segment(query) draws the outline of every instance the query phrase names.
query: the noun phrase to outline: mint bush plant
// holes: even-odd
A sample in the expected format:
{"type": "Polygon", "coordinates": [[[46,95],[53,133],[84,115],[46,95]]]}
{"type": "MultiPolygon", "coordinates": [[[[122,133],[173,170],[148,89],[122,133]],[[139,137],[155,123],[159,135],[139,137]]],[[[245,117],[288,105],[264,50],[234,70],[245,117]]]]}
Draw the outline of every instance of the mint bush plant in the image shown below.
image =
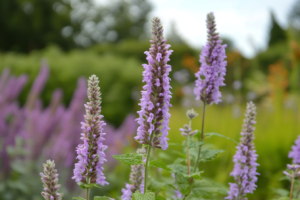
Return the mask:
{"type": "MultiPolygon", "coordinates": [[[[226,56],[225,52],[226,44],[223,44],[216,30],[215,14],[209,13],[206,20],[207,24],[208,42],[203,48],[200,57],[201,68],[195,75],[196,79],[194,92],[196,99],[203,102],[203,112],[199,115],[194,109],[186,110],[187,124],[183,123],[178,132],[184,137],[182,143],[168,143],[169,123],[171,116],[169,112],[170,102],[172,95],[169,74],[172,68],[168,63],[172,51],[164,38],[164,31],[160,19],[156,17],[152,19],[152,36],[150,50],[145,52],[148,63],[144,65],[143,80],[145,84],[142,89],[137,121],[137,135],[133,138],[141,145],[136,153],[130,153],[111,156],[123,164],[131,166],[130,183],[125,183],[119,199],[126,200],[153,200],[176,199],[180,200],[213,199],[246,200],[248,193],[255,192],[258,175],[257,169],[259,165],[256,161],[258,156],[254,147],[254,133],[256,121],[256,107],[252,101],[247,104],[244,122],[239,143],[228,137],[218,133],[205,133],[205,126],[206,109],[208,105],[218,104],[221,100],[221,93],[218,88],[225,85],[224,78],[226,74],[226,56]],[[234,178],[235,183],[229,183],[230,189],[205,177],[204,178],[203,164],[212,161],[225,150],[216,149],[210,144],[205,139],[213,136],[228,139],[230,143],[236,145],[237,152],[233,158],[234,168],[230,175],[234,178]],[[171,152],[178,157],[170,164],[166,164],[158,157],[153,158],[157,150],[168,151],[170,145],[179,146],[183,150],[171,152]],[[200,121],[202,130],[195,130],[192,125],[200,121]],[[151,170],[157,172],[150,175],[151,170]]],[[[113,148],[113,144],[109,144],[110,135],[105,133],[105,123],[101,114],[101,96],[100,87],[101,83],[96,75],[92,75],[88,80],[87,87],[84,78],[79,81],[80,88],[75,95],[80,96],[74,104],[82,106],[86,91],[89,101],[84,105],[85,111],[84,120],[81,124],[81,135],[78,130],[79,124],[66,123],[73,120],[65,120],[64,134],[60,140],[54,141],[61,145],[67,145],[75,151],[75,142],[66,144],[71,131],[76,133],[81,142],[76,148],[77,158],[72,178],[85,192],[85,197],[74,197],[73,200],[90,200],[90,188],[100,190],[109,184],[104,173],[104,163],[110,158],[106,153],[106,149],[113,148]]],[[[43,186],[42,196],[47,200],[61,200],[64,196],[58,191],[60,187],[57,172],[54,161],[48,160],[44,165],[44,173],[40,173],[43,186]]],[[[40,103],[36,100],[48,77],[48,72],[45,62],[40,73],[33,86],[24,113],[22,111],[23,123],[27,125],[39,120],[35,112],[30,112],[40,103]],[[30,116],[27,120],[25,116],[30,116]]],[[[279,199],[287,199],[298,198],[300,189],[294,190],[299,174],[299,138],[289,155],[293,160],[293,165],[287,165],[289,172],[283,171],[291,183],[289,198],[285,197],[279,199]]],[[[40,129],[46,131],[52,127],[47,124],[54,125],[62,118],[56,118],[52,121],[46,121],[52,116],[56,116],[63,112],[63,108],[60,110],[50,109],[43,121],[48,123],[40,129]]],[[[22,88],[23,83],[27,81],[25,75],[11,81],[15,83],[14,90],[11,96],[15,96],[22,88]]],[[[57,90],[53,96],[53,107],[58,107],[61,93],[57,90]]],[[[72,119],[74,113],[84,114],[76,110],[69,113],[62,119],[72,119]]],[[[113,198],[103,196],[94,196],[93,200],[108,200],[113,198]]],[[[10,95],[5,95],[6,99],[0,97],[0,105],[9,100],[10,95]]],[[[40,149],[45,141],[41,138],[36,149],[40,149]]],[[[4,73],[0,80],[8,79],[8,75],[4,73]]],[[[0,81],[0,90],[3,83],[0,81]]],[[[8,93],[12,91],[4,91],[8,93]]]]}

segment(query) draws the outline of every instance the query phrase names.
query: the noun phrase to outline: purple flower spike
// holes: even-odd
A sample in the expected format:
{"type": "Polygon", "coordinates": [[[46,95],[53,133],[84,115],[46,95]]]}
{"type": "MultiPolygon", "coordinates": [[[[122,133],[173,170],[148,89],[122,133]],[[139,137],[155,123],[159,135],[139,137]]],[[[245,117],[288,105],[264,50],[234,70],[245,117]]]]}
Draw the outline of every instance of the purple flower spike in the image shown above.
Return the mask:
{"type": "Polygon", "coordinates": [[[240,144],[236,147],[237,149],[236,153],[233,159],[234,163],[234,168],[230,175],[234,177],[236,183],[229,183],[230,187],[230,191],[228,192],[228,196],[224,199],[237,200],[243,200],[248,199],[244,196],[248,193],[252,193],[256,188],[255,182],[258,180],[256,176],[260,174],[256,172],[257,167],[260,164],[256,163],[257,157],[256,150],[254,150],[254,143],[253,145],[254,134],[253,133],[255,129],[253,126],[255,124],[256,108],[254,104],[251,102],[248,103],[243,126],[243,129],[241,133],[242,137],[241,136],[240,144]]]}
{"type": "Polygon", "coordinates": [[[45,200],[61,200],[63,195],[63,194],[57,192],[60,186],[58,183],[58,176],[56,168],[55,170],[55,165],[54,161],[48,160],[47,160],[46,164],[43,164],[44,169],[44,173],[40,173],[41,179],[43,183],[44,190],[45,191],[41,193],[45,200]]]}
{"type": "Polygon", "coordinates": [[[106,160],[104,150],[107,149],[107,146],[103,144],[105,132],[104,134],[103,129],[105,123],[101,120],[104,116],[100,115],[101,110],[100,103],[101,105],[100,89],[99,85],[98,76],[92,75],[88,81],[88,89],[87,94],[90,101],[85,104],[86,116],[84,114],[85,122],[81,122],[81,128],[83,132],[81,135],[81,139],[83,140],[83,144],[78,145],[77,150],[77,155],[78,163],[75,164],[74,175],[72,178],[77,182],[88,183],[95,183],[99,184],[103,186],[109,183],[105,182],[105,177],[103,173],[103,164],[106,160]]]}
{"type": "Polygon", "coordinates": [[[142,144],[147,144],[164,150],[168,149],[167,138],[169,127],[169,120],[170,116],[169,111],[171,94],[170,89],[170,79],[168,76],[171,70],[171,66],[167,64],[169,57],[173,51],[169,49],[170,45],[167,45],[163,35],[163,28],[161,24],[160,19],[156,17],[152,21],[152,37],[150,50],[145,52],[147,56],[148,64],[142,64],[145,70],[143,73],[143,82],[147,83],[143,87],[141,102],[140,101],[141,110],[138,111],[139,117],[137,121],[139,125],[135,139],[142,144]]]}
{"type": "Polygon", "coordinates": [[[216,103],[220,102],[221,93],[219,90],[219,86],[224,86],[224,77],[226,73],[226,69],[227,61],[223,61],[226,57],[225,50],[226,44],[221,45],[221,41],[219,36],[216,30],[215,18],[213,13],[208,13],[207,18],[208,40],[207,45],[203,46],[202,51],[200,55],[200,59],[201,65],[200,69],[195,75],[197,79],[195,82],[196,88],[195,86],[194,92],[197,100],[201,99],[205,104],[209,104],[216,103]]]}
{"type": "Polygon", "coordinates": [[[293,163],[295,164],[297,164],[295,163],[300,164],[300,135],[299,135],[297,140],[295,141],[295,145],[292,146],[292,150],[289,153],[288,157],[293,159],[293,163]]]}

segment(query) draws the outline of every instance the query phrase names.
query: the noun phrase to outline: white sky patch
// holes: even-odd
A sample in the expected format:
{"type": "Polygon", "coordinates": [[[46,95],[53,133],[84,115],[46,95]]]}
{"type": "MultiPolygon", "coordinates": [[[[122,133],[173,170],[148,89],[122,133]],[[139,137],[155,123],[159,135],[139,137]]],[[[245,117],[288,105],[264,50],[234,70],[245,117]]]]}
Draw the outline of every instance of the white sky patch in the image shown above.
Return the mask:
{"type": "Polygon", "coordinates": [[[280,25],[282,25],[285,29],[287,26],[287,19],[288,13],[295,0],[253,0],[249,1],[233,0],[212,0],[208,1],[200,0],[151,0],[154,6],[154,9],[151,15],[160,17],[167,33],[172,20],[176,23],[177,29],[181,36],[193,47],[199,48],[206,44],[206,32],[205,21],[207,13],[213,11],[216,17],[217,29],[221,36],[226,37],[234,41],[235,47],[241,51],[246,57],[252,57],[255,53],[255,49],[265,49],[268,42],[268,33],[270,25],[270,12],[272,9],[280,25]]]}
{"type": "MultiPolygon", "coordinates": [[[[150,15],[151,19],[154,16],[160,17],[167,35],[169,33],[170,25],[173,20],[175,22],[178,33],[192,46],[196,48],[201,48],[206,42],[206,23],[205,25],[206,14],[211,11],[215,13],[217,26],[217,30],[221,36],[231,39],[234,43],[235,47],[243,53],[247,57],[251,57],[255,55],[255,49],[262,50],[266,48],[268,41],[268,35],[270,24],[270,11],[272,10],[275,14],[276,19],[283,28],[287,28],[288,24],[287,19],[289,11],[296,0],[248,0],[250,1],[240,0],[161,0],[149,0],[149,2],[153,4],[154,8],[150,15]]],[[[108,0],[93,0],[100,5],[112,3],[114,1],[108,0]]]]}

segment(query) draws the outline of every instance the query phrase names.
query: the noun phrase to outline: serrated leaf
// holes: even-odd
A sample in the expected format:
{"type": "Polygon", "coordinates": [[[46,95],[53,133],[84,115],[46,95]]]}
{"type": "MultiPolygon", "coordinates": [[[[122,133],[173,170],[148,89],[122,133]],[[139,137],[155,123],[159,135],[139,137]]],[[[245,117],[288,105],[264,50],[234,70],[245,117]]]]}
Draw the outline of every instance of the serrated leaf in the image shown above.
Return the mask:
{"type": "Polygon", "coordinates": [[[206,179],[202,179],[202,180],[196,182],[192,191],[192,196],[194,196],[198,198],[202,198],[209,199],[216,195],[217,194],[227,195],[227,189],[223,186],[210,180],[206,179]]]}
{"type": "Polygon", "coordinates": [[[158,160],[152,160],[154,161],[150,161],[149,166],[154,166],[154,167],[163,169],[170,172],[172,170],[170,168],[165,165],[162,161],[158,160]]]}
{"type": "Polygon", "coordinates": [[[74,197],[71,199],[76,200],[87,200],[84,198],[78,197],[74,197]]]}
{"type": "Polygon", "coordinates": [[[212,136],[218,136],[232,141],[236,143],[237,144],[239,143],[237,141],[233,139],[228,137],[221,134],[212,132],[213,133],[207,133],[203,134],[206,135],[204,136],[210,138],[212,136]]]}
{"type": "Polygon", "coordinates": [[[83,189],[86,189],[85,184],[81,182],[76,183],[83,189]]]}
{"type": "Polygon", "coordinates": [[[204,149],[201,151],[200,158],[200,162],[205,162],[210,161],[215,159],[217,155],[224,152],[224,150],[214,150],[208,149],[204,149]]]}
{"type": "Polygon", "coordinates": [[[191,186],[187,178],[186,179],[182,173],[175,173],[175,183],[177,184],[178,188],[182,194],[187,194],[189,191],[191,186]]]}
{"type": "Polygon", "coordinates": [[[151,192],[147,192],[144,194],[139,193],[141,192],[137,192],[133,194],[133,200],[155,200],[155,193],[151,192]]]}
{"type": "Polygon", "coordinates": [[[95,195],[94,200],[111,200],[113,199],[105,196],[96,196],[95,195]]]}
{"type": "Polygon", "coordinates": [[[112,155],[112,157],[123,163],[127,165],[139,165],[143,163],[143,156],[140,154],[134,153],[130,153],[128,154],[116,155],[112,155]]]}
{"type": "Polygon", "coordinates": [[[203,171],[199,171],[194,173],[187,175],[189,174],[183,174],[185,178],[200,178],[201,173],[205,172],[203,171]]]}
{"type": "Polygon", "coordinates": [[[168,165],[168,169],[169,167],[172,171],[172,173],[186,173],[187,171],[187,166],[186,166],[179,164],[171,164],[173,165],[168,165]]]}
{"type": "Polygon", "coordinates": [[[151,191],[156,192],[156,193],[163,189],[165,189],[163,188],[167,185],[165,183],[159,182],[153,179],[149,179],[149,184],[147,188],[148,189],[151,191]]]}
{"type": "Polygon", "coordinates": [[[167,199],[161,196],[157,196],[156,198],[155,196],[155,200],[165,200],[167,199]]]}

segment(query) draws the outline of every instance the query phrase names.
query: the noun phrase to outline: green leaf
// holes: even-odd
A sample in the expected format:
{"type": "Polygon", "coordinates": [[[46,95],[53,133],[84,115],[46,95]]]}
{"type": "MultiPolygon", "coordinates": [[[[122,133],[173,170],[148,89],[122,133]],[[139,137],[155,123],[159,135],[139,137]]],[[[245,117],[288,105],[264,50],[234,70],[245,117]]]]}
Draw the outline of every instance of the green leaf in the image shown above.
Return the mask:
{"type": "Polygon", "coordinates": [[[203,149],[201,152],[200,156],[200,160],[201,162],[205,162],[210,161],[215,159],[217,155],[224,152],[224,150],[215,150],[207,149],[203,149]]]}
{"type": "Polygon", "coordinates": [[[74,197],[71,199],[76,200],[87,200],[84,198],[78,197],[74,197]]]}
{"type": "Polygon", "coordinates": [[[105,196],[104,196],[96,196],[95,195],[94,200],[110,200],[113,199],[105,196]]]}
{"type": "Polygon", "coordinates": [[[167,199],[161,196],[158,196],[154,199],[157,200],[165,200],[167,199]]]}
{"type": "Polygon", "coordinates": [[[281,197],[285,197],[288,196],[289,192],[288,190],[280,188],[272,188],[271,186],[271,189],[273,192],[281,197]]]}
{"type": "Polygon", "coordinates": [[[76,183],[83,189],[86,189],[85,184],[81,182],[76,183]]]}
{"type": "Polygon", "coordinates": [[[168,186],[175,190],[177,190],[177,188],[172,184],[166,184],[166,186],[168,186]]]}
{"type": "Polygon", "coordinates": [[[147,144],[143,144],[142,147],[143,148],[149,147],[151,145],[147,144]]]}
{"type": "Polygon", "coordinates": [[[210,133],[206,133],[205,134],[204,133],[205,137],[210,138],[212,136],[217,136],[222,137],[226,139],[230,140],[236,143],[237,144],[239,143],[237,141],[233,139],[218,133],[212,133],[214,132],[210,133]]]}
{"type": "Polygon", "coordinates": [[[93,183],[89,183],[91,184],[85,184],[84,186],[87,188],[91,188],[94,187],[99,188],[103,187],[99,184],[93,183]]]}
{"type": "Polygon", "coordinates": [[[194,196],[198,198],[201,198],[210,199],[216,195],[216,194],[227,195],[227,188],[226,188],[223,186],[208,179],[203,179],[199,181],[198,180],[195,184],[194,182],[194,187],[192,191],[192,196],[194,196]]]}
{"type": "Polygon", "coordinates": [[[95,187],[99,188],[103,187],[99,184],[93,183],[87,184],[80,182],[76,183],[83,189],[95,187]]]}
{"type": "Polygon", "coordinates": [[[166,187],[166,184],[161,182],[159,182],[151,178],[150,180],[149,178],[149,184],[147,188],[148,189],[151,191],[156,192],[156,193],[160,191],[166,187]]]}
{"type": "Polygon", "coordinates": [[[133,194],[133,200],[155,200],[155,193],[151,192],[147,192],[144,194],[139,193],[141,192],[137,192],[133,194]]]}
{"type": "Polygon", "coordinates": [[[205,172],[203,171],[199,171],[194,173],[187,175],[189,174],[184,174],[183,173],[184,177],[189,178],[200,178],[201,173],[205,172]]]}
{"type": "Polygon", "coordinates": [[[134,153],[130,153],[128,154],[116,155],[112,155],[112,157],[125,164],[130,165],[139,165],[143,163],[142,160],[143,160],[143,156],[140,154],[134,153]]]}
{"type": "Polygon", "coordinates": [[[190,184],[187,178],[185,177],[184,176],[182,173],[175,173],[175,181],[178,187],[178,188],[182,194],[187,194],[189,192],[190,188],[190,184]]]}
{"type": "Polygon", "coordinates": [[[170,172],[172,170],[170,168],[165,165],[162,161],[158,160],[152,160],[154,161],[150,161],[149,166],[154,166],[154,167],[163,169],[170,172]]]}
{"type": "Polygon", "coordinates": [[[168,166],[172,171],[172,173],[186,173],[187,171],[187,166],[179,164],[171,164],[173,165],[168,165],[168,166]]]}
{"type": "MultiPolygon", "coordinates": [[[[277,199],[272,199],[275,200],[289,200],[289,198],[287,197],[281,197],[277,199]]],[[[298,200],[296,199],[290,199],[293,200],[298,200]]]]}

